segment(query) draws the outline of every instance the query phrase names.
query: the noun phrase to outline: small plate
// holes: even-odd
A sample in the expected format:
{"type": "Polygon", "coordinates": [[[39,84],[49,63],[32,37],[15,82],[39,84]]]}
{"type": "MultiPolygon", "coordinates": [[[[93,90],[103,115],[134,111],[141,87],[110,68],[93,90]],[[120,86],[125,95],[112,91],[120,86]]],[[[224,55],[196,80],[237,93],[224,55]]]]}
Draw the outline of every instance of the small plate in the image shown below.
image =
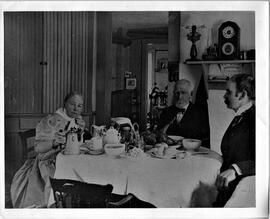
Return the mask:
{"type": "Polygon", "coordinates": [[[88,154],[89,153],[91,155],[99,155],[104,153],[104,151],[102,150],[89,150],[88,154]]]}
{"type": "Polygon", "coordinates": [[[148,153],[151,157],[155,158],[164,159],[164,156],[159,155],[157,154],[153,151],[152,151],[148,153]]]}
{"type": "Polygon", "coordinates": [[[169,135],[168,136],[168,137],[175,141],[179,141],[184,139],[185,138],[181,136],[169,135]]]}

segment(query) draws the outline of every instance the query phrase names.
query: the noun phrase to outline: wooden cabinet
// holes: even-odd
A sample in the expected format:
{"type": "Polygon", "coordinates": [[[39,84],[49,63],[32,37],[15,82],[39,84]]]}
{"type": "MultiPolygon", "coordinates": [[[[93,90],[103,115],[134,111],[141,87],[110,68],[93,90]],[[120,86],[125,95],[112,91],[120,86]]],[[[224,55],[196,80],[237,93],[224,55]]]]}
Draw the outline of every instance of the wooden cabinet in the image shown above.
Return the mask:
{"type": "Polygon", "coordinates": [[[208,87],[208,89],[212,89],[216,90],[225,89],[226,81],[226,76],[223,77],[225,78],[211,77],[209,70],[210,72],[210,66],[214,64],[218,65],[221,70],[222,66],[222,65],[231,64],[236,64],[241,65],[242,69],[244,69],[249,73],[253,76],[255,76],[255,60],[219,60],[217,61],[186,61],[185,64],[190,65],[201,65],[203,69],[205,80],[209,83],[206,83],[208,87]],[[246,69],[247,67],[248,69],[248,70],[246,69]]]}

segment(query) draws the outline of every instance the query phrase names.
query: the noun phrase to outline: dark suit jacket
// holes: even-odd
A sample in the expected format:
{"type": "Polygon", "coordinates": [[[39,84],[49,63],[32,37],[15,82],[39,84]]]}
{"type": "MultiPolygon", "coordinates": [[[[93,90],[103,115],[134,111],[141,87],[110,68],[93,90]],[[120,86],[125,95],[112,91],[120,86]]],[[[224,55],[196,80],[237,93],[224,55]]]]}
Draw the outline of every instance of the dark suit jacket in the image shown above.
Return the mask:
{"type": "MultiPolygon", "coordinates": [[[[198,139],[202,140],[202,146],[210,148],[210,130],[208,118],[207,118],[202,115],[205,115],[203,111],[203,108],[198,105],[196,105],[192,103],[190,103],[181,121],[180,120],[180,124],[176,124],[176,122],[169,126],[167,130],[166,134],[171,135],[176,135],[181,136],[187,138],[191,138],[198,139]]],[[[172,105],[164,110],[161,114],[158,126],[158,130],[162,128],[172,120],[177,114],[180,111],[176,106],[172,105]]]]}
{"type": "Polygon", "coordinates": [[[255,108],[254,104],[251,108],[242,113],[242,118],[239,123],[232,127],[232,123],[230,124],[223,137],[221,144],[221,150],[223,158],[223,163],[221,168],[221,172],[229,168],[233,163],[237,164],[241,171],[243,175],[255,175],[255,108]]]}

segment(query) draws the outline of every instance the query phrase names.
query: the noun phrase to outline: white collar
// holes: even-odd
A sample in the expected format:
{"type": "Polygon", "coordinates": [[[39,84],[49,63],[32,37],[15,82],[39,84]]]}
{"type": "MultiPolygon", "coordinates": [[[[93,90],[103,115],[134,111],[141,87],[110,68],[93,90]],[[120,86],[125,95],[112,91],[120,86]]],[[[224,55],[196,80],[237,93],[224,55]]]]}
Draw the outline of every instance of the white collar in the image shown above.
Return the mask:
{"type": "Polygon", "coordinates": [[[55,112],[64,118],[65,120],[70,121],[74,120],[74,119],[68,116],[66,112],[65,108],[60,108],[55,112]]]}
{"type": "Polygon", "coordinates": [[[240,115],[247,110],[252,107],[252,102],[248,102],[248,103],[240,107],[237,111],[235,115],[236,116],[240,115]]]}
{"type": "Polygon", "coordinates": [[[186,111],[189,105],[189,103],[183,107],[181,108],[184,108],[186,111]]]}

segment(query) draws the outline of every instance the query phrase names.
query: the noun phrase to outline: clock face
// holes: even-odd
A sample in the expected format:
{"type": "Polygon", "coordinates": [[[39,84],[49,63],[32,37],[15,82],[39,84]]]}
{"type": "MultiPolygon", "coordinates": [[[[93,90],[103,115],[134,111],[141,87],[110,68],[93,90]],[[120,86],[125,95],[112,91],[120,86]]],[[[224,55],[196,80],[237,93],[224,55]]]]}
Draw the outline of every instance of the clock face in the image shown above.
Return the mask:
{"type": "Polygon", "coordinates": [[[233,27],[229,26],[228,26],[224,28],[222,32],[223,36],[227,39],[231,38],[235,35],[235,31],[233,27]]]}
{"type": "Polygon", "coordinates": [[[235,47],[234,46],[231,42],[226,42],[228,43],[224,43],[222,47],[222,52],[226,55],[231,55],[234,51],[235,47]]]}

